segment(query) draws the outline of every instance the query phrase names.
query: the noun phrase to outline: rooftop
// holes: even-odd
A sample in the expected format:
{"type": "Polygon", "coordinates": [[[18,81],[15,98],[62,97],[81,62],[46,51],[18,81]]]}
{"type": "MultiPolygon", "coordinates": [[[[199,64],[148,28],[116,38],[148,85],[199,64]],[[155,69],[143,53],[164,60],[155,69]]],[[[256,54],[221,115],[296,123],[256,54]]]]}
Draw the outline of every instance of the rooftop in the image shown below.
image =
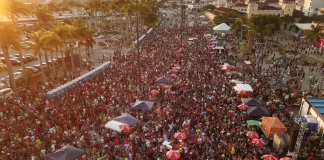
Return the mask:
{"type": "Polygon", "coordinates": [[[266,5],[264,6],[259,6],[258,10],[280,10],[282,9],[277,7],[266,5]]]}
{"type": "Polygon", "coordinates": [[[266,0],[265,3],[279,3],[279,0],[266,0]]]}
{"type": "Polygon", "coordinates": [[[324,115],[324,98],[307,98],[307,99],[310,103],[310,104],[316,108],[321,115],[324,115]]]}
{"type": "Polygon", "coordinates": [[[240,12],[238,11],[230,8],[220,7],[218,8],[217,8],[214,10],[216,13],[217,16],[217,13],[235,13],[240,14],[244,14],[246,13],[240,12]]]}

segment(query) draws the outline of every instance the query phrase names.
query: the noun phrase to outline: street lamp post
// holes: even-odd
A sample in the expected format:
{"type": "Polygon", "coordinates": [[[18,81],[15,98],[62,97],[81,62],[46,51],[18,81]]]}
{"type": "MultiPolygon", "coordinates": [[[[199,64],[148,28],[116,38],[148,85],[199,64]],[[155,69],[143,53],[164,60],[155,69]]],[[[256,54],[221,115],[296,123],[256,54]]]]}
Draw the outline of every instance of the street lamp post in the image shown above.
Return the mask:
{"type": "Polygon", "coordinates": [[[141,73],[140,58],[139,43],[139,31],[138,27],[140,26],[138,26],[139,16],[138,1],[139,0],[136,0],[136,40],[137,40],[136,42],[137,56],[138,69],[139,83],[141,80],[141,73]]]}

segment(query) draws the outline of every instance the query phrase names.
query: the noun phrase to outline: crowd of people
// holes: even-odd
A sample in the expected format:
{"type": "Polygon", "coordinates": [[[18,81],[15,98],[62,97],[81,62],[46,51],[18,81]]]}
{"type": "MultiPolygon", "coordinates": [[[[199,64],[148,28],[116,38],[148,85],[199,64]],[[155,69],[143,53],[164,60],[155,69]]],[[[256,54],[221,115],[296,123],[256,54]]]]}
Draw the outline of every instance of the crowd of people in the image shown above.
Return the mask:
{"type": "MultiPolygon", "coordinates": [[[[116,52],[112,59],[114,64],[102,74],[95,77],[66,92],[62,97],[47,100],[46,93],[32,89],[22,92],[17,96],[0,101],[1,132],[0,141],[1,159],[26,159],[39,160],[68,144],[85,150],[87,154],[80,159],[97,159],[101,157],[117,160],[141,160],[166,159],[167,146],[162,144],[165,141],[170,141],[170,145],[181,153],[181,159],[186,160],[242,160],[260,159],[263,154],[271,154],[277,157],[285,157],[285,152],[275,151],[270,140],[265,147],[254,147],[245,133],[250,130],[245,122],[249,118],[245,111],[238,110],[237,106],[241,104],[240,97],[233,89],[233,84],[229,81],[234,77],[221,70],[222,59],[234,57],[228,52],[237,45],[228,43],[222,53],[210,51],[208,39],[204,35],[210,32],[211,26],[207,25],[195,25],[191,27],[185,27],[184,39],[191,37],[197,37],[193,44],[181,42],[177,26],[168,26],[163,23],[155,29],[141,44],[140,60],[135,49],[124,55],[116,52]],[[119,133],[105,128],[105,124],[111,119],[124,113],[129,113],[142,121],[133,128],[131,133],[119,133]],[[140,112],[131,109],[131,104],[138,100],[149,100],[151,96],[150,90],[159,90],[159,95],[154,99],[155,103],[152,111],[140,112]],[[160,84],[155,83],[156,78],[164,75],[173,79],[170,89],[160,84]],[[184,132],[188,137],[183,140],[174,139],[175,132],[184,132]],[[175,66],[180,66],[180,70],[176,72],[171,69],[175,66]]],[[[256,62],[255,56],[251,56],[252,65],[245,65],[240,59],[235,63],[236,71],[243,73],[237,79],[251,85],[254,91],[253,97],[261,99],[265,107],[267,107],[272,116],[276,116],[289,127],[291,116],[291,104],[297,102],[302,93],[298,86],[296,78],[287,80],[288,88],[273,88],[267,83],[271,79],[279,80],[285,72],[279,71],[281,67],[273,66],[264,68],[256,62]]],[[[305,138],[308,143],[303,146],[301,158],[323,159],[323,140],[319,139],[316,132],[309,132],[305,138]]],[[[254,130],[262,135],[259,127],[254,130]]],[[[268,141],[266,137],[262,136],[263,140],[268,141]]],[[[290,72],[297,72],[291,68],[290,72]]],[[[294,67],[294,63],[288,66],[294,67]]],[[[262,57],[259,61],[263,61],[262,57]]]]}

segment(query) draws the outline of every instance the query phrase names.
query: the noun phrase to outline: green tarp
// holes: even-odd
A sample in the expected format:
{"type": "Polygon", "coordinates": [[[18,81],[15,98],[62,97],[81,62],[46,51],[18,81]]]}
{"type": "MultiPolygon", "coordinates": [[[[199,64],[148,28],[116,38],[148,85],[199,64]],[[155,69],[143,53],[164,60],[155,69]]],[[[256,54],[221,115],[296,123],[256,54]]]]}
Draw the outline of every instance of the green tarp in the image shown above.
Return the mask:
{"type": "Polygon", "coordinates": [[[261,124],[261,122],[260,121],[252,120],[247,120],[248,127],[249,126],[260,126],[261,124]]]}

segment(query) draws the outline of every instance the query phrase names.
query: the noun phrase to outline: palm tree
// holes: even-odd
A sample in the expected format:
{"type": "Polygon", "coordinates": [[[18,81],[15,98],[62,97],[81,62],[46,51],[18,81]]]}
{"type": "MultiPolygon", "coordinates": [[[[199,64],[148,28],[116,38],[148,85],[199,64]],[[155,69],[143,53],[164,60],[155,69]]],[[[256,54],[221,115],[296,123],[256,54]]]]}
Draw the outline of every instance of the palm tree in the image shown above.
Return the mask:
{"type": "Polygon", "coordinates": [[[48,47],[47,45],[48,49],[46,50],[49,50],[51,54],[52,66],[53,64],[52,68],[54,69],[54,73],[56,73],[56,68],[54,63],[53,52],[58,48],[63,48],[63,44],[61,39],[55,32],[51,31],[52,32],[48,32],[47,35],[49,39],[48,42],[48,47]]]}
{"type": "Polygon", "coordinates": [[[267,24],[264,32],[264,35],[266,40],[265,47],[266,49],[268,42],[268,37],[272,37],[273,39],[273,36],[276,30],[276,28],[274,24],[268,24],[268,26],[267,24]]]}
{"type": "Polygon", "coordinates": [[[34,13],[38,20],[39,24],[43,27],[45,27],[43,26],[50,23],[48,22],[54,22],[55,20],[55,18],[51,10],[46,6],[42,6],[38,5],[35,10],[34,13]]]}
{"type": "Polygon", "coordinates": [[[121,9],[122,7],[122,11],[126,16],[126,44],[129,45],[130,43],[130,32],[129,34],[130,28],[130,18],[131,16],[134,12],[135,6],[133,1],[127,0],[121,0],[119,1],[124,1],[124,3],[122,3],[121,9]]]}
{"type": "Polygon", "coordinates": [[[34,54],[35,58],[37,55],[39,58],[40,65],[42,77],[43,82],[46,82],[46,78],[45,73],[43,68],[42,55],[42,50],[43,50],[47,49],[48,41],[49,40],[45,35],[45,31],[43,30],[39,30],[36,32],[32,32],[30,35],[30,39],[33,40],[34,43],[28,43],[29,47],[29,48],[34,50],[34,54]]]}
{"type": "Polygon", "coordinates": [[[13,70],[10,59],[9,54],[9,48],[12,46],[15,50],[20,51],[21,51],[21,47],[20,45],[22,33],[21,31],[17,29],[13,23],[5,23],[0,25],[0,43],[3,53],[4,51],[5,60],[9,77],[10,82],[10,86],[15,94],[17,93],[17,88],[13,72],[13,70]]]}
{"type": "Polygon", "coordinates": [[[233,22],[232,28],[234,31],[234,35],[237,36],[237,33],[240,32],[241,32],[240,40],[241,38],[242,40],[243,29],[244,25],[243,27],[243,20],[240,18],[236,18],[234,24],[233,22]]]}
{"type": "Polygon", "coordinates": [[[249,27],[247,28],[249,28],[246,35],[248,43],[248,46],[251,48],[249,53],[253,53],[252,52],[253,41],[256,36],[256,34],[257,34],[254,26],[253,23],[248,23],[249,27]]]}
{"type": "Polygon", "coordinates": [[[72,25],[77,28],[76,29],[75,34],[77,34],[79,38],[78,41],[79,54],[80,66],[81,68],[81,59],[82,61],[81,54],[81,45],[85,45],[86,44],[85,41],[89,41],[91,42],[96,41],[93,38],[93,31],[86,27],[86,26],[82,20],[81,19],[77,19],[73,21],[72,24],[72,25]]]}
{"type": "Polygon", "coordinates": [[[4,8],[14,24],[15,24],[15,17],[19,15],[19,14],[23,15],[27,15],[28,13],[28,11],[25,4],[22,2],[15,0],[9,0],[4,3],[5,7],[4,8]]]}
{"type": "MultiPolygon", "coordinates": [[[[59,36],[64,44],[69,42],[67,41],[73,37],[73,35],[71,32],[71,29],[72,25],[67,25],[57,24],[52,30],[59,36]]],[[[63,68],[65,68],[65,56],[63,52],[64,51],[62,47],[60,50],[61,52],[63,68]]],[[[58,50],[60,48],[57,48],[57,52],[58,50]]]]}
{"type": "Polygon", "coordinates": [[[314,44],[315,42],[319,42],[320,40],[324,35],[324,26],[322,26],[318,24],[316,26],[314,25],[311,26],[311,30],[308,31],[307,34],[306,38],[312,43],[314,44]]]}

